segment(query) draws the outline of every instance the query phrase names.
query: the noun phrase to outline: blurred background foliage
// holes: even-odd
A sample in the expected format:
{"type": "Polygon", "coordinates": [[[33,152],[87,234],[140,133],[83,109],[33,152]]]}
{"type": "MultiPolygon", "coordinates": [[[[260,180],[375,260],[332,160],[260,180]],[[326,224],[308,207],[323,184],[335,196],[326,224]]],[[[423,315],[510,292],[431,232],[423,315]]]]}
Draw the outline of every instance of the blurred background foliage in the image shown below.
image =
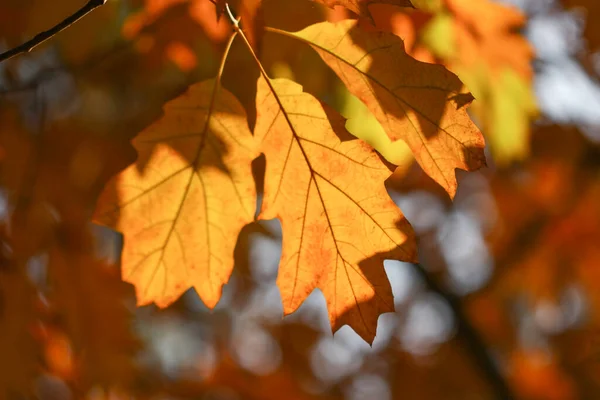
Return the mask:
{"type": "MultiPolygon", "coordinates": [[[[247,225],[237,243],[235,271],[216,309],[210,313],[192,290],[169,308],[135,307],[134,289],[119,279],[120,235],[88,222],[98,193],[109,177],[136,159],[128,140],[159,116],[164,102],[183,92],[189,84],[213,76],[231,28],[225,18],[217,20],[214,5],[208,0],[109,0],[107,4],[32,52],[0,64],[0,400],[9,399],[383,399],[595,399],[600,398],[600,75],[600,8],[597,0],[414,0],[414,11],[381,4],[371,6],[373,29],[389,30],[404,39],[407,50],[421,61],[442,63],[461,77],[476,98],[470,112],[486,136],[489,167],[473,174],[459,172],[460,186],[454,202],[419,169],[403,142],[391,143],[377,122],[308,46],[266,33],[261,46],[261,60],[272,77],[289,77],[349,118],[347,128],[373,145],[399,167],[388,183],[388,190],[419,234],[421,268],[395,261],[385,261],[398,311],[381,316],[372,348],[346,326],[332,336],[322,294],[316,290],[296,313],[283,319],[280,295],[275,283],[281,241],[280,228],[275,220],[247,225]]],[[[82,7],[83,0],[0,0],[0,49],[10,49],[82,7]]],[[[346,10],[328,8],[307,0],[262,0],[265,24],[294,31],[318,21],[356,17],[346,10]]],[[[258,71],[242,43],[235,42],[222,81],[247,108],[251,128],[255,120],[254,91],[258,71]]]]}

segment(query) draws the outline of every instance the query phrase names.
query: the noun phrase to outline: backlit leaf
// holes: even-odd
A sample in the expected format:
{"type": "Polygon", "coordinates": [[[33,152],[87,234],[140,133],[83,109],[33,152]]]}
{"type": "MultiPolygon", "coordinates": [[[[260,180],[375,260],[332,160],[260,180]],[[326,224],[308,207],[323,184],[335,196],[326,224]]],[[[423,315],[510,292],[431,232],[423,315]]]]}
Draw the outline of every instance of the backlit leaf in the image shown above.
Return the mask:
{"type": "Polygon", "coordinates": [[[122,257],[124,279],[136,286],[138,305],[154,302],[161,307],[169,305],[190,287],[194,287],[207,306],[214,307],[220,298],[222,286],[227,282],[233,267],[233,254],[237,236],[244,225],[253,220],[256,198],[254,181],[251,172],[251,162],[256,154],[251,134],[247,126],[244,110],[232,94],[209,80],[191,86],[187,93],[166,104],[164,116],[137,136],[132,142],[139,153],[139,165],[130,166],[109,183],[99,201],[95,215],[97,221],[123,232],[125,242],[122,257]]]}
{"type": "Polygon", "coordinates": [[[262,150],[266,157],[265,191],[260,218],[265,219],[279,218],[283,232],[283,246],[277,282],[281,292],[285,314],[293,313],[315,288],[319,288],[326,298],[331,326],[334,332],[347,323],[368,342],[373,342],[379,314],[394,310],[392,292],[383,267],[383,259],[388,258],[410,261],[416,260],[415,238],[411,227],[385,190],[384,182],[392,172],[372,148],[361,140],[341,141],[337,134],[350,136],[344,128],[344,119],[330,110],[292,81],[281,79],[271,80],[275,93],[262,77],[258,83],[256,139],[262,141],[262,150]]]}
{"type": "Polygon", "coordinates": [[[312,25],[299,32],[291,33],[275,30],[280,33],[301,39],[311,45],[342,80],[350,92],[363,101],[382,125],[391,140],[404,140],[411,149],[422,168],[453,197],[457,187],[455,168],[475,170],[485,165],[483,137],[468,116],[466,107],[473,99],[469,93],[465,93],[462,83],[457,77],[442,66],[420,62],[412,58],[405,52],[402,40],[391,34],[380,32],[369,32],[358,28],[356,21],[348,20],[334,24],[325,22],[312,25]]]}

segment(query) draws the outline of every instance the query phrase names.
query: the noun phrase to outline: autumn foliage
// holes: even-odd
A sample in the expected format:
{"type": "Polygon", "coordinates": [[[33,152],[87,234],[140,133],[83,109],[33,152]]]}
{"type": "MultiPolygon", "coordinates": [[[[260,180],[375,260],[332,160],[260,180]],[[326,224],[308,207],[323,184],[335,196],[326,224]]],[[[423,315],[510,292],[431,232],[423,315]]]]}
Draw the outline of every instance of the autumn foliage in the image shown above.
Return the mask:
{"type": "MultiPolygon", "coordinates": [[[[534,90],[535,52],[524,33],[529,17],[515,7],[489,0],[110,0],[34,49],[0,63],[0,241],[0,399],[90,398],[410,399],[471,398],[574,399],[600,396],[598,369],[600,227],[599,150],[590,127],[557,124],[539,108],[534,90]]],[[[9,0],[0,5],[0,44],[10,49],[85,6],[74,0],[59,2],[9,0]]],[[[598,35],[588,26],[587,44],[576,56],[591,76],[598,35]]],[[[594,5],[564,0],[565,7],[582,6],[592,14],[600,12],[594,5]]]]}

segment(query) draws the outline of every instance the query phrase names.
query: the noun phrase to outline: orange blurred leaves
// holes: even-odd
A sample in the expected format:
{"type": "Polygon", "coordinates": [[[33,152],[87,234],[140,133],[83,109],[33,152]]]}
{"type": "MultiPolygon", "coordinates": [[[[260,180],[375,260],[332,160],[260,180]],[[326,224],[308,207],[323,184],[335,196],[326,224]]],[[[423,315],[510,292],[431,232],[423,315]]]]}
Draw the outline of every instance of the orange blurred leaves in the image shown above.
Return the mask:
{"type": "MultiPolygon", "coordinates": [[[[6,157],[1,161],[0,179],[9,202],[13,204],[10,217],[10,235],[2,240],[3,248],[10,253],[14,265],[3,265],[6,275],[0,276],[0,285],[11,284],[7,289],[20,291],[12,295],[6,309],[10,329],[1,329],[11,336],[14,329],[23,329],[21,320],[33,317],[26,309],[19,310],[21,321],[12,316],[14,302],[42,303],[36,296],[45,292],[45,285],[28,283],[25,273],[28,260],[37,255],[48,255],[49,263],[43,267],[54,281],[54,293],[44,298],[50,300],[51,308],[66,321],[67,332],[48,326],[47,318],[31,320],[27,329],[46,339],[46,367],[65,379],[82,378],[80,383],[89,387],[95,384],[124,384],[123,372],[132,361],[136,343],[126,325],[129,321],[125,311],[121,289],[125,284],[114,273],[110,279],[101,270],[103,264],[94,253],[93,242],[89,222],[93,197],[105,180],[119,168],[123,149],[108,138],[91,134],[82,135],[73,119],[57,123],[38,133],[30,132],[19,124],[17,115],[3,109],[3,121],[7,123],[0,132],[0,146],[6,150],[6,157]],[[70,353],[71,341],[75,344],[76,353],[70,353]],[[23,273],[21,280],[15,279],[23,273]]],[[[31,342],[25,350],[11,343],[11,348],[18,349],[23,361],[14,361],[13,369],[18,374],[37,346],[31,342]]],[[[19,338],[12,337],[13,342],[27,341],[31,332],[21,332],[19,338]]],[[[15,383],[20,384],[22,378],[6,373],[15,383]]],[[[10,351],[1,350],[9,359],[10,351]]]]}
{"type": "Polygon", "coordinates": [[[306,390],[287,365],[273,372],[266,375],[256,375],[249,371],[244,370],[229,358],[225,358],[208,378],[206,383],[208,394],[218,396],[222,393],[233,393],[242,397],[240,398],[251,400],[277,400],[282,398],[282,393],[288,400],[333,400],[338,399],[341,397],[321,394],[313,394],[306,390]]]}
{"type": "Polygon", "coordinates": [[[372,18],[371,12],[368,7],[373,4],[386,4],[404,7],[413,7],[413,6],[410,0],[312,0],[321,3],[329,7],[340,6],[344,7],[352,11],[358,15],[363,17],[372,18]]]}
{"type": "Polygon", "coordinates": [[[65,330],[69,336],[73,345],[74,375],[68,376],[86,389],[98,384],[108,387],[112,385],[126,387],[133,381],[134,373],[133,359],[139,344],[131,332],[132,313],[126,309],[126,301],[133,298],[133,288],[121,281],[117,269],[94,256],[89,248],[91,240],[85,233],[77,232],[78,238],[65,238],[50,249],[48,261],[49,273],[53,288],[51,298],[54,302],[54,307],[65,322],[65,330]]]}
{"type": "Polygon", "coordinates": [[[147,57],[152,65],[159,65],[166,59],[172,61],[181,69],[186,72],[194,68],[199,62],[198,57],[202,54],[198,50],[202,48],[202,39],[206,39],[217,47],[226,40],[231,31],[230,23],[223,19],[217,20],[215,12],[215,6],[207,0],[195,0],[191,1],[175,0],[144,0],[144,7],[137,12],[129,15],[122,28],[122,35],[129,40],[136,40],[136,49],[147,57]]]}
{"type": "MultiPolygon", "coordinates": [[[[0,263],[0,395],[1,400],[13,398],[16,394],[27,394],[31,395],[33,379],[41,368],[40,362],[41,346],[35,339],[33,335],[37,318],[36,308],[37,298],[33,286],[23,271],[2,256],[0,263]]],[[[2,251],[6,251],[6,247],[2,251]]]]}
{"type": "Polygon", "coordinates": [[[514,353],[511,360],[511,378],[520,396],[525,399],[538,400],[569,400],[579,398],[576,393],[573,383],[557,366],[550,358],[549,355],[541,351],[523,352],[514,353]]]}
{"type": "Polygon", "coordinates": [[[445,0],[449,11],[455,18],[454,30],[456,37],[456,57],[465,68],[471,68],[483,61],[495,73],[508,66],[524,79],[531,80],[533,73],[531,63],[533,52],[532,47],[522,35],[518,33],[518,29],[522,28],[526,20],[525,16],[516,8],[486,0],[445,0]]]}
{"type": "Polygon", "coordinates": [[[425,7],[421,10],[404,10],[400,8],[382,5],[373,7],[376,26],[381,29],[392,32],[406,40],[409,53],[418,59],[432,63],[436,57],[463,80],[476,99],[471,109],[480,122],[489,142],[497,163],[503,165],[525,157],[528,152],[528,124],[537,113],[532,87],[532,61],[534,56],[532,47],[519,31],[525,24],[526,18],[517,8],[487,0],[444,0],[439,7],[425,7]]]}

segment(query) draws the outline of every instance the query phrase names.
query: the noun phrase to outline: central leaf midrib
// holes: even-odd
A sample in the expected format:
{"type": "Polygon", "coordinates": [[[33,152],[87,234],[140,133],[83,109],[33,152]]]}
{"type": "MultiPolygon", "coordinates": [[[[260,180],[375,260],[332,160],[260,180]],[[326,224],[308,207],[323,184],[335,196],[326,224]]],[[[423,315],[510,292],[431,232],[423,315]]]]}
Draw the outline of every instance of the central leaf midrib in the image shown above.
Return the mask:
{"type": "MultiPolygon", "coordinates": [[[[317,192],[324,211],[325,215],[338,257],[342,260],[344,264],[352,264],[345,259],[338,245],[334,230],[326,207],[324,199],[315,176],[319,176],[332,184],[314,169],[306,152],[301,143],[302,137],[299,136],[282,103],[272,85],[268,85],[272,89],[272,93],[278,103],[280,110],[286,121],[294,138],[300,149],[311,174],[311,181],[314,181],[317,192]]],[[[358,274],[367,285],[372,288],[375,294],[383,301],[387,304],[377,292],[374,287],[365,277],[360,274],[358,274]]],[[[355,304],[360,305],[352,287],[352,286],[346,266],[344,266],[345,271],[355,299],[355,304]]],[[[363,321],[366,325],[359,306],[359,312],[363,321]]],[[[364,212],[363,208],[359,206],[360,209],[364,212]]],[[[335,184],[336,189],[340,190],[335,184]]],[[[353,199],[352,201],[357,204],[353,199]]]]}

